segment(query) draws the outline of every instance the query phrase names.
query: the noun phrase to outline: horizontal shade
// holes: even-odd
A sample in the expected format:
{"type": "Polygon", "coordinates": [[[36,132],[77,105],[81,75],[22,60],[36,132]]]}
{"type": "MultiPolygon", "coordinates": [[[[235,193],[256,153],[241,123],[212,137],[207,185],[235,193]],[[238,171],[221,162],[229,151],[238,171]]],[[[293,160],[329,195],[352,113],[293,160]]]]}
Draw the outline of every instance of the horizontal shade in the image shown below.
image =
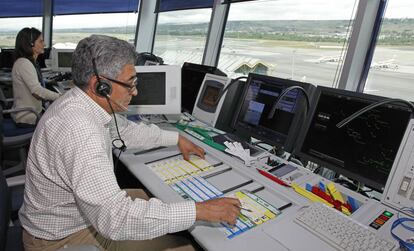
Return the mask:
{"type": "Polygon", "coordinates": [[[211,8],[213,5],[214,1],[212,0],[158,0],[157,5],[156,12],[162,12],[178,10],[192,9],[203,8],[211,8]]]}
{"type": "Polygon", "coordinates": [[[43,14],[43,1],[41,0],[1,0],[0,3],[0,17],[31,17],[42,16],[43,14]]]}
{"type": "MultiPolygon", "coordinates": [[[[54,0],[54,9],[53,11],[54,15],[77,14],[107,13],[133,12],[137,12],[139,0],[63,0],[54,0]]],[[[0,17],[28,17],[43,16],[43,0],[0,0],[0,17]]]]}
{"type": "Polygon", "coordinates": [[[54,15],[80,14],[105,13],[135,12],[137,12],[139,0],[86,0],[54,0],[54,9],[53,11],[54,15]]]}
{"type": "Polygon", "coordinates": [[[225,4],[233,3],[242,2],[255,1],[253,0],[223,0],[222,3],[225,4]]]}

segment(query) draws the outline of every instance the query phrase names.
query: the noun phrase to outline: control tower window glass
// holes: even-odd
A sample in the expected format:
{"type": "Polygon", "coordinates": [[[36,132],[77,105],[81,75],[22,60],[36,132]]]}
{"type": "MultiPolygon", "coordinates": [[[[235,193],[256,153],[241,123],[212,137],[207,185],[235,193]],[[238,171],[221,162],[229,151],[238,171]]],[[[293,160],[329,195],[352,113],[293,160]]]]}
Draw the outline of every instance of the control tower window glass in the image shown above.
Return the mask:
{"type": "Polygon", "coordinates": [[[60,15],[54,16],[53,23],[53,32],[52,43],[53,47],[61,49],[74,49],[80,40],[93,34],[106,35],[116,37],[120,39],[125,40],[133,44],[134,42],[138,13],[112,13],[110,14],[91,14],[69,15],[60,15]]]}
{"type": "Polygon", "coordinates": [[[181,65],[185,62],[195,63],[199,64],[202,63],[203,56],[211,14],[212,12],[210,8],[208,9],[201,9],[185,10],[166,12],[162,12],[158,14],[158,20],[154,42],[154,47],[153,52],[154,54],[163,58],[165,64],[177,65],[181,65]]]}
{"type": "Polygon", "coordinates": [[[385,17],[382,22],[381,30],[377,39],[377,43],[364,90],[365,93],[404,99],[414,101],[414,90],[413,86],[414,78],[414,11],[414,1],[410,0],[390,0],[387,4],[387,8],[385,12],[385,17]]]}
{"type": "Polygon", "coordinates": [[[240,2],[231,4],[228,19],[225,30],[218,67],[233,78],[242,75],[246,75],[250,72],[291,79],[303,82],[315,83],[326,86],[336,87],[342,65],[347,49],[347,41],[349,37],[358,4],[358,0],[345,1],[341,0],[259,0],[255,1],[240,2]]]}
{"type": "Polygon", "coordinates": [[[26,27],[33,27],[41,31],[42,29],[42,17],[22,17],[18,18],[1,18],[0,27],[0,48],[14,48],[17,34],[20,30],[26,27]]]}

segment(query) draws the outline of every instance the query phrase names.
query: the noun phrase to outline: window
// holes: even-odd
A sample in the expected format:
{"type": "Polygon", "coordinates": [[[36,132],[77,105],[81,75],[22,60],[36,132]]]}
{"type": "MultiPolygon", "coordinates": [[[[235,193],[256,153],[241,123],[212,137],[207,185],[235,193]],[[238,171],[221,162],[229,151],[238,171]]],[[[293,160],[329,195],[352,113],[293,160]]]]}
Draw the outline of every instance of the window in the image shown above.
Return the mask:
{"type": "Polygon", "coordinates": [[[78,42],[82,39],[92,34],[96,34],[112,36],[125,40],[131,43],[134,43],[135,34],[138,15],[137,13],[115,13],[113,14],[92,14],[70,15],[62,15],[54,16],[52,45],[57,48],[75,48],[78,42]]]}
{"type": "Polygon", "coordinates": [[[378,38],[373,58],[364,90],[365,93],[396,98],[401,98],[414,101],[414,11],[414,1],[410,0],[389,0],[378,38]]]}
{"type": "Polygon", "coordinates": [[[339,76],[342,63],[346,53],[347,40],[351,32],[350,27],[356,11],[358,0],[263,0],[235,3],[231,4],[218,66],[222,70],[232,77],[246,75],[251,72],[312,83],[316,85],[335,86],[339,76]]]}
{"type": "Polygon", "coordinates": [[[195,9],[191,10],[184,10],[158,13],[158,21],[154,44],[153,54],[162,57],[166,64],[171,64],[180,65],[185,62],[197,63],[198,64],[202,63],[203,56],[211,13],[211,9],[195,9]]]}
{"type": "Polygon", "coordinates": [[[41,31],[42,29],[42,17],[23,17],[19,18],[0,18],[0,48],[15,48],[15,42],[17,34],[20,30],[26,27],[32,27],[36,28],[41,31]]]}

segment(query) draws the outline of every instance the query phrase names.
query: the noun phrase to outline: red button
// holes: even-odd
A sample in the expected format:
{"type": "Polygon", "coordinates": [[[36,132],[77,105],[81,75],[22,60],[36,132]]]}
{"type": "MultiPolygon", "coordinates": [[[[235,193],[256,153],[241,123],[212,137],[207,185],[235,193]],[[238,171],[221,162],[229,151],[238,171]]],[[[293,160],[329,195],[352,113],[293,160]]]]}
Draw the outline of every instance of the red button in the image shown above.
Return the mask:
{"type": "Polygon", "coordinates": [[[380,215],[379,218],[385,221],[385,222],[389,220],[389,217],[388,217],[384,215],[380,215]]]}

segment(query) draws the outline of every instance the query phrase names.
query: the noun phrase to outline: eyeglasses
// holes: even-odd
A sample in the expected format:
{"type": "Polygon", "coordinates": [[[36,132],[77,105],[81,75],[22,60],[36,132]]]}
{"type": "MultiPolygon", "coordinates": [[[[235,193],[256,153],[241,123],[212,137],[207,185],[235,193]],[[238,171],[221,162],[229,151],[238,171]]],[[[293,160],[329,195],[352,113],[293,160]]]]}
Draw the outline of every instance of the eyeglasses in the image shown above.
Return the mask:
{"type": "Polygon", "coordinates": [[[137,88],[137,83],[138,85],[137,78],[137,77],[134,78],[132,82],[132,84],[130,84],[117,80],[104,76],[101,76],[107,79],[128,89],[128,93],[133,93],[137,88]]]}

